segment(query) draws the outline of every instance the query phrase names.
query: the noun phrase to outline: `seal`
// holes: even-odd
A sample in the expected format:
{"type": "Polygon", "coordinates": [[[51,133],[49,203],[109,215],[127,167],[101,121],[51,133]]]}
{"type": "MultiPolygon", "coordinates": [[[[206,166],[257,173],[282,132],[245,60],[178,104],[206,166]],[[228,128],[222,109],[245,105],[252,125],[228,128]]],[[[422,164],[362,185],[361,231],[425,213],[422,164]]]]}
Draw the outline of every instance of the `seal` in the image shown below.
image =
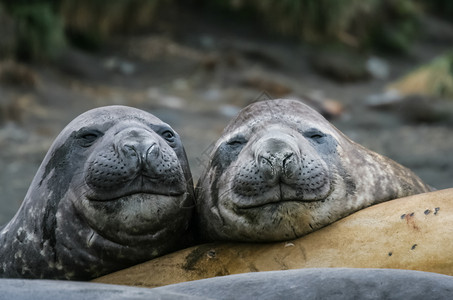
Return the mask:
{"type": "Polygon", "coordinates": [[[0,299],[4,300],[8,299],[23,300],[43,300],[54,299],[77,300],[83,299],[98,300],[123,300],[127,299],[142,300],[165,299],[175,299],[192,300],[209,299],[198,296],[191,296],[185,293],[180,293],[161,291],[155,291],[151,289],[105,284],[97,284],[88,282],[72,281],[66,281],[31,279],[0,279],[0,288],[2,292],[0,299]]]}
{"type": "Polygon", "coordinates": [[[117,285],[82,282],[46,280],[6,279],[0,279],[1,299],[35,300],[60,299],[76,300],[81,299],[186,299],[303,299],[311,300],[324,299],[389,299],[451,299],[453,288],[453,277],[439,274],[419,271],[384,269],[317,268],[307,269],[248,273],[236,275],[224,276],[169,285],[150,289],[117,285]]]}
{"type": "Polygon", "coordinates": [[[154,292],[164,292],[202,297],[209,297],[213,299],[305,299],[309,300],[324,299],[339,299],[343,300],[364,299],[405,299],[451,299],[453,284],[453,277],[444,275],[418,271],[385,269],[374,269],[322,268],[320,269],[307,269],[263,272],[256,272],[236,275],[224,276],[182,283],[150,289],[154,292]]]}
{"type": "Polygon", "coordinates": [[[430,191],[432,189],[411,171],[392,160],[367,149],[350,140],[317,112],[299,101],[280,99],[253,103],[242,110],[237,117],[228,124],[223,133],[212,149],[207,167],[197,184],[196,197],[200,235],[206,240],[220,240],[261,242],[278,241],[294,239],[316,230],[370,205],[406,196],[430,191]]]}
{"type": "Polygon", "coordinates": [[[36,174],[20,208],[12,220],[0,229],[0,277],[88,280],[150,259],[185,246],[185,242],[190,235],[189,225],[194,208],[194,196],[191,175],[185,152],[178,134],[168,125],[150,113],[134,108],[122,106],[107,106],[88,111],[79,116],[66,126],[53,143],[36,174]]]}
{"type": "Polygon", "coordinates": [[[192,246],[110,274],[94,279],[94,282],[145,287],[155,287],[219,276],[244,273],[309,268],[379,268],[406,269],[437,273],[453,276],[453,241],[452,237],[453,225],[453,188],[423,193],[380,203],[358,211],[321,229],[297,239],[285,242],[263,243],[248,243],[216,242],[192,246]]]}

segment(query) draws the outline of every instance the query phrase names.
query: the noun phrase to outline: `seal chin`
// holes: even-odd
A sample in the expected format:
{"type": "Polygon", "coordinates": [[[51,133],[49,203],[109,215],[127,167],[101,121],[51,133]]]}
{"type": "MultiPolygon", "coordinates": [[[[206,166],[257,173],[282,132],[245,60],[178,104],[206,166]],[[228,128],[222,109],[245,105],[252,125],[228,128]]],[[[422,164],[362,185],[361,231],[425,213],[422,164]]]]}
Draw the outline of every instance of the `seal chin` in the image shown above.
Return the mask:
{"type": "Polygon", "coordinates": [[[125,245],[148,244],[155,241],[161,236],[166,235],[166,230],[178,226],[168,225],[171,224],[187,224],[183,220],[188,218],[184,211],[189,212],[191,207],[185,203],[188,198],[187,192],[177,195],[166,195],[146,193],[134,193],[111,199],[108,201],[104,200],[98,201],[94,198],[85,197],[77,203],[84,208],[78,210],[83,212],[84,217],[90,227],[104,237],[116,243],[125,245]]]}
{"type": "Polygon", "coordinates": [[[139,192],[128,192],[130,193],[120,194],[117,197],[107,198],[105,196],[99,197],[95,194],[87,195],[86,198],[87,200],[97,202],[111,202],[120,201],[131,202],[135,200],[133,199],[139,198],[145,201],[147,200],[152,201],[159,197],[159,199],[164,199],[165,197],[174,198],[179,198],[183,196],[186,192],[170,192],[166,194],[161,193],[139,192]]]}

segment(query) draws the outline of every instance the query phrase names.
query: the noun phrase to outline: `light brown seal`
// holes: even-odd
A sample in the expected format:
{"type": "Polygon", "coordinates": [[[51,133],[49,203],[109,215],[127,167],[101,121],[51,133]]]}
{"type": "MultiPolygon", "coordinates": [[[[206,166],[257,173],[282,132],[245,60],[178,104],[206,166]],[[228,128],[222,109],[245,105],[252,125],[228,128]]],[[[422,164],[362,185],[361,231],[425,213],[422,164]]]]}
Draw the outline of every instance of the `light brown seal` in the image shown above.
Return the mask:
{"type": "Polygon", "coordinates": [[[98,278],[95,282],[150,287],[161,286],[176,283],[232,274],[305,268],[385,268],[418,270],[453,275],[453,201],[453,188],[393,200],[372,206],[359,211],[326,227],[295,240],[272,243],[213,243],[196,246],[163,256],[142,264],[98,278]]]}

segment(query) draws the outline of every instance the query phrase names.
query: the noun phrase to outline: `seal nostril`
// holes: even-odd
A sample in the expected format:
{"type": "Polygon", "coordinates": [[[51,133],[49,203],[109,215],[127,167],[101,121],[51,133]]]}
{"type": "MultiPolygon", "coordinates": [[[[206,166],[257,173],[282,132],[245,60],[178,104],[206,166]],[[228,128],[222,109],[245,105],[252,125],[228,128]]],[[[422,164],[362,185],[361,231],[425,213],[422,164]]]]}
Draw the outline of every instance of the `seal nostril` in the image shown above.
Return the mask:
{"type": "Polygon", "coordinates": [[[290,152],[291,153],[287,153],[284,155],[283,164],[284,167],[289,164],[293,163],[294,153],[290,152]]]}
{"type": "Polygon", "coordinates": [[[272,164],[271,160],[263,156],[260,156],[259,161],[259,162],[261,166],[265,166],[267,167],[272,166],[272,164]]]}
{"type": "Polygon", "coordinates": [[[158,144],[156,143],[154,143],[147,149],[146,154],[147,158],[149,158],[149,156],[154,157],[158,157],[160,152],[160,148],[158,144]]]}
{"type": "Polygon", "coordinates": [[[123,147],[123,151],[126,156],[130,156],[135,157],[137,156],[137,151],[135,147],[134,146],[134,145],[125,144],[123,147]]]}

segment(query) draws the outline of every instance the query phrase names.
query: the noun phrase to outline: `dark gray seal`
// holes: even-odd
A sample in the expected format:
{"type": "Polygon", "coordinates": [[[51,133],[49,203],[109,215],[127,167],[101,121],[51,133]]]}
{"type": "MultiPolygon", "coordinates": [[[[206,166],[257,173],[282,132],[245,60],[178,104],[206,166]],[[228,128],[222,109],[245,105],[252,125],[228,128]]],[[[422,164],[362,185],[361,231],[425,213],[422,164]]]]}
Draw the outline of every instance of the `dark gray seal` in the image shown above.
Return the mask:
{"type": "Polygon", "coordinates": [[[189,167],[184,149],[178,135],[170,126],[151,114],[134,108],[119,106],[110,106],[91,110],[74,119],[57,137],[44,159],[32,182],[24,201],[14,218],[0,230],[0,277],[21,278],[42,278],[88,280],[150,259],[185,246],[186,237],[193,208],[193,186],[189,167]]]}
{"type": "Polygon", "coordinates": [[[202,296],[189,296],[184,293],[168,292],[164,291],[160,292],[147,288],[132,287],[120,285],[102,284],[85,282],[47,280],[13,279],[0,279],[0,300],[44,300],[53,299],[76,300],[128,300],[147,300],[156,299],[160,300],[183,299],[189,299],[196,300],[209,299],[202,296]]]}
{"type": "Polygon", "coordinates": [[[164,292],[219,299],[302,299],[306,300],[333,299],[349,300],[356,299],[370,300],[427,299],[453,299],[453,277],[429,272],[389,269],[367,269],[329,268],[327,269],[305,269],[249,273],[212,278],[170,285],[150,290],[156,292],[164,292]]]}
{"type": "Polygon", "coordinates": [[[377,300],[421,299],[425,300],[452,299],[453,295],[453,277],[434,273],[406,270],[384,269],[364,269],[332,268],[330,269],[305,269],[264,272],[257,272],[225,276],[187,282],[150,289],[115,285],[83,282],[15,279],[0,279],[0,299],[34,300],[49,299],[65,299],[69,300],[88,299],[246,299],[302,299],[306,300],[333,299],[350,300],[354,299],[377,300]]]}
{"type": "Polygon", "coordinates": [[[430,187],[422,182],[413,172],[391,160],[354,143],[314,110],[299,101],[289,100],[273,100],[254,103],[243,109],[235,119],[231,121],[213,148],[208,165],[197,184],[196,195],[197,209],[199,216],[199,230],[205,240],[266,241],[279,241],[297,238],[331,223],[356,211],[376,203],[411,195],[431,191],[430,187]]]}

